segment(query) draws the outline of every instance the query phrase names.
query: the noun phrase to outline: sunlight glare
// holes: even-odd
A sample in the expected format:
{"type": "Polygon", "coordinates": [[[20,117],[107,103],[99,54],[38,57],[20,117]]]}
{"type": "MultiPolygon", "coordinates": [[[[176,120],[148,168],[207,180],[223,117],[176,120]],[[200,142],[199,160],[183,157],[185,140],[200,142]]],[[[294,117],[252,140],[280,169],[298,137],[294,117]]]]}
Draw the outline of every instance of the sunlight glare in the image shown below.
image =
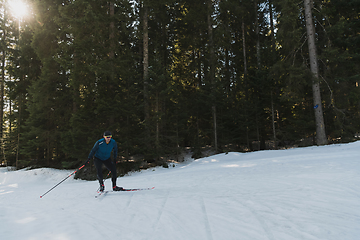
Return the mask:
{"type": "Polygon", "coordinates": [[[10,8],[15,17],[18,18],[24,17],[27,13],[28,11],[28,7],[23,1],[19,0],[10,0],[9,3],[10,8]]]}

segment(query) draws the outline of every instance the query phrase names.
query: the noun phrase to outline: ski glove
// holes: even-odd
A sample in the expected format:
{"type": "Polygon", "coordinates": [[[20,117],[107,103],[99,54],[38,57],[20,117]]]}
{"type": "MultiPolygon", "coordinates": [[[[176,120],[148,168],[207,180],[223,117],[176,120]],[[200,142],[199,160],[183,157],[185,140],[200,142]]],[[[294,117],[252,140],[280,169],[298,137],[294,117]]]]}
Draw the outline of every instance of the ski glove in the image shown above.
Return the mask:
{"type": "Polygon", "coordinates": [[[86,165],[90,162],[90,158],[89,158],[85,161],[84,165],[86,165]]]}

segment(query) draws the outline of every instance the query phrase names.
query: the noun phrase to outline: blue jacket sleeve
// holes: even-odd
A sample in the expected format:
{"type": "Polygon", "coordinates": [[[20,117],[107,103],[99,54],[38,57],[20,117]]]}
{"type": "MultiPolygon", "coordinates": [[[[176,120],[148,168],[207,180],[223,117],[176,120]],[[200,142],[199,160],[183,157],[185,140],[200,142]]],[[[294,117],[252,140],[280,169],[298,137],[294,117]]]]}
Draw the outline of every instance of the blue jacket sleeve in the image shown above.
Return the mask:
{"type": "Polygon", "coordinates": [[[94,155],[98,149],[99,147],[99,142],[97,141],[94,145],[91,151],[90,152],[89,157],[88,155],[88,159],[91,159],[94,155]]]}

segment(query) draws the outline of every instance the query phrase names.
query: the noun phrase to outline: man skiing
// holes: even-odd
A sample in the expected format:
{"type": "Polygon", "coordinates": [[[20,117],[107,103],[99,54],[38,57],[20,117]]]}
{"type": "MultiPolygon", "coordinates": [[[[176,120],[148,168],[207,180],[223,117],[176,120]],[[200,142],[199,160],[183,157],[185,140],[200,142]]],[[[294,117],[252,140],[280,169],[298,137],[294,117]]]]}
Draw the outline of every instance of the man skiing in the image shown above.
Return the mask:
{"type": "Polygon", "coordinates": [[[105,131],[102,139],[98,140],[94,145],[89,155],[85,165],[90,162],[91,158],[95,157],[94,158],[94,163],[97,170],[97,175],[100,185],[100,191],[103,192],[105,188],[103,179],[102,168],[103,163],[107,169],[111,172],[112,176],[112,181],[113,191],[120,191],[124,188],[116,186],[117,175],[116,170],[116,165],[117,152],[118,150],[116,140],[112,139],[112,135],[110,131],[105,131]],[[113,154],[114,162],[112,162],[111,157],[111,153],[113,150],[113,154]]]}

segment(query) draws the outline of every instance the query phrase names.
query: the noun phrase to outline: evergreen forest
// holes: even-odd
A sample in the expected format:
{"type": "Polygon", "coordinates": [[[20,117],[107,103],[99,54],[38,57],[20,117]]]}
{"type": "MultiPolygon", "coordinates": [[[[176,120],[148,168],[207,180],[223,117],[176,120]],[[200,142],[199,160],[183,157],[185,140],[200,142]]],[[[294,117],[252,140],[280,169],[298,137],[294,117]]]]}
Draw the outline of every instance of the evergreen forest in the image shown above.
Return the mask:
{"type": "Polygon", "coordinates": [[[85,161],[92,147],[105,130],[110,130],[119,147],[118,162],[145,162],[160,166],[170,159],[181,161],[181,152],[190,150],[194,158],[202,157],[208,151],[219,153],[234,151],[250,151],[349,142],[358,139],[360,128],[360,0],[107,0],[23,0],[13,4],[14,0],[0,0],[0,106],[1,164],[18,168],[33,167],[75,168],[85,161]],[[20,4],[26,8],[20,15],[20,4]]]}

